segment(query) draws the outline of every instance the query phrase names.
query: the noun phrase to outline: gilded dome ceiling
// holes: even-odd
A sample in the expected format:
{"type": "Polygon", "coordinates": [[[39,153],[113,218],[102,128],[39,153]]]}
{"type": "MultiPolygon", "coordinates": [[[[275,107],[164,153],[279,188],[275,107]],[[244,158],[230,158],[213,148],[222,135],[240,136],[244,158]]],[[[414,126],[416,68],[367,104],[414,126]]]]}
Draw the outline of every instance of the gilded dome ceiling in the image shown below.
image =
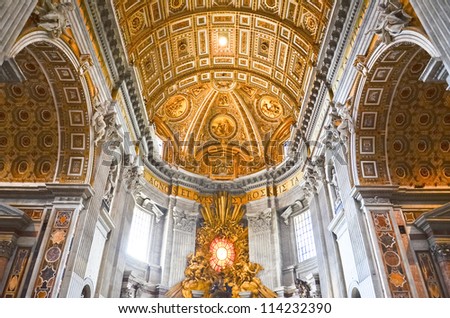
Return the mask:
{"type": "Polygon", "coordinates": [[[226,180],[253,173],[280,163],[283,159],[282,145],[289,138],[291,126],[297,119],[321,45],[321,41],[331,12],[333,0],[274,1],[270,0],[202,0],[134,1],[117,0],[114,5],[130,63],[135,67],[150,122],[155,123],[157,133],[164,143],[162,156],[167,162],[185,170],[217,179],[226,180]]]}

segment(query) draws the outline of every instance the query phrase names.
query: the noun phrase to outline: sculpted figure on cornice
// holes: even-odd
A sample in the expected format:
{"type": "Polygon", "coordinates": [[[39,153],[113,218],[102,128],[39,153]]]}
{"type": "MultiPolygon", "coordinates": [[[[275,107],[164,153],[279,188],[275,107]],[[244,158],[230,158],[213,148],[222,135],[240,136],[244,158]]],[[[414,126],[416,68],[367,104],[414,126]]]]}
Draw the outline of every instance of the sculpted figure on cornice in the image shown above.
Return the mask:
{"type": "Polygon", "coordinates": [[[36,6],[34,13],[38,16],[38,20],[37,24],[44,29],[50,33],[53,38],[59,38],[63,33],[70,38],[70,35],[66,33],[66,29],[70,26],[68,16],[68,11],[73,11],[74,7],[72,3],[65,3],[55,4],[50,0],[45,0],[45,2],[41,5],[36,6]]]}
{"type": "Polygon", "coordinates": [[[141,187],[140,182],[140,178],[143,174],[144,167],[140,164],[139,156],[128,155],[128,157],[125,161],[123,177],[126,183],[127,189],[129,191],[139,191],[141,187]]]}
{"type": "Polygon", "coordinates": [[[325,177],[324,165],[324,161],[322,157],[315,159],[317,160],[307,162],[305,170],[304,177],[305,182],[302,187],[305,197],[309,198],[317,192],[319,185],[319,181],[323,181],[325,177]]]}
{"type": "Polygon", "coordinates": [[[338,132],[339,130],[341,140],[344,144],[346,148],[347,145],[348,140],[349,142],[349,134],[353,133],[354,131],[354,125],[352,117],[347,106],[348,105],[340,104],[342,103],[337,103],[336,105],[337,113],[341,120],[340,124],[337,127],[338,132]]]}
{"type": "Polygon", "coordinates": [[[368,70],[366,63],[367,61],[367,57],[363,55],[357,55],[354,61],[353,65],[359,73],[360,72],[363,76],[367,76],[368,70]]]}
{"type": "Polygon", "coordinates": [[[380,36],[383,43],[388,44],[392,42],[392,37],[400,33],[406,25],[408,25],[412,18],[412,17],[405,12],[401,3],[397,0],[389,0],[385,3],[380,3],[378,9],[380,13],[378,18],[376,28],[369,30],[380,36]]]}
{"type": "Polygon", "coordinates": [[[79,75],[82,76],[87,72],[90,70],[93,65],[93,61],[91,55],[89,54],[82,54],[79,59],[80,65],[78,71],[79,75]]]}
{"type": "Polygon", "coordinates": [[[92,125],[94,129],[95,134],[94,141],[95,145],[99,145],[97,144],[104,138],[106,131],[106,127],[107,127],[105,119],[105,116],[108,110],[109,104],[109,102],[100,102],[98,96],[96,96],[95,95],[93,104],[94,112],[94,113],[92,117],[92,125]]]}
{"type": "Polygon", "coordinates": [[[104,199],[110,207],[112,200],[112,199],[114,195],[117,183],[118,171],[118,164],[114,159],[111,164],[107,179],[107,183],[106,183],[104,195],[104,199]]]}
{"type": "Polygon", "coordinates": [[[350,136],[354,131],[354,123],[348,107],[349,106],[339,103],[330,102],[330,107],[331,109],[329,115],[330,123],[324,127],[325,131],[324,136],[321,141],[323,142],[328,149],[334,150],[340,144],[344,145],[345,154],[349,150],[347,149],[350,136]]]}

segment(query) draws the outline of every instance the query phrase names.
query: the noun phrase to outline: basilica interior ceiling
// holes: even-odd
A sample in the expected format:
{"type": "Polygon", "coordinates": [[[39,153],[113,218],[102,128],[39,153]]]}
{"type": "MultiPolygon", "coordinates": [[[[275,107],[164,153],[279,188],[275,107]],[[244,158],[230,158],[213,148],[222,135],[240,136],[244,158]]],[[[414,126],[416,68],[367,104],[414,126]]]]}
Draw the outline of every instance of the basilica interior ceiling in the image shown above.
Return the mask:
{"type": "Polygon", "coordinates": [[[90,130],[86,99],[79,77],[78,72],[70,61],[69,57],[54,45],[47,42],[36,42],[23,49],[15,58],[25,80],[19,83],[0,83],[0,124],[2,128],[0,132],[0,177],[2,181],[11,182],[72,182],[76,183],[85,182],[88,174],[90,138],[90,130]]]}
{"type": "Polygon", "coordinates": [[[136,69],[150,122],[155,123],[157,135],[164,141],[162,156],[165,161],[182,169],[218,180],[228,180],[274,166],[283,160],[283,144],[289,138],[291,125],[297,120],[302,102],[308,87],[308,82],[317,59],[325,29],[333,6],[333,0],[274,1],[270,0],[196,0],[144,1],[116,0],[114,3],[129,61],[136,69]]]}
{"type": "Polygon", "coordinates": [[[450,186],[450,163],[449,159],[450,143],[449,129],[450,125],[450,95],[445,82],[422,81],[421,76],[430,60],[429,54],[415,44],[405,43],[394,46],[383,53],[371,69],[363,86],[358,109],[358,119],[356,123],[356,157],[361,184],[390,184],[414,188],[450,186]]]}

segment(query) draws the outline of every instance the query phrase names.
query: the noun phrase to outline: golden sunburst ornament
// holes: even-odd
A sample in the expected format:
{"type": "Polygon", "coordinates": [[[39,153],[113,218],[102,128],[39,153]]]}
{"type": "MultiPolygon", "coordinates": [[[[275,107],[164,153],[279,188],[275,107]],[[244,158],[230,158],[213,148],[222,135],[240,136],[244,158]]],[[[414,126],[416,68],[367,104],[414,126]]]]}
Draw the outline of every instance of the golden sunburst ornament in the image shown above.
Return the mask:
{"type": "Polygon", "coordinates": [[[193,297],[192,291],[201,292],[205,298],[214,297],[218,294],[238,298],[242,292],[250,292],[251,297],[276,297],[275,293],[263,285],[256,274],[263,268],[258,264],[249,261],[248,228],[243,226],[242,221],[245,211],[241,204],[232,204],[232,198],[227,192],[221,192],[214,197],[212,206],[204,205],[201,212],[204,222],[197,232],[196,247],[195,254],[189,256],[185,274],[186,278],[180,283],[171,288],[166,295],[170,297],[183,297],[188,298],[193,297]]]}

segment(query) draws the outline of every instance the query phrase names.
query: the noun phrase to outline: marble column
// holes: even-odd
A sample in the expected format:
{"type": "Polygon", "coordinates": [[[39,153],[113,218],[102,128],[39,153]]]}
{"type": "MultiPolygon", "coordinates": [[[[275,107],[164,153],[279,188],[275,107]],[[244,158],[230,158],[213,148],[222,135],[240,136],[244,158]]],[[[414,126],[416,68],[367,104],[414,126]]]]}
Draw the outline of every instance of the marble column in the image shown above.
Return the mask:
{"type": "Polygon", "coordinates": [[[280,252],[278,232],[278,222],[275,211],[273,211],[270,207],[258,213],[253,213],[247,216],[249,233],[249,255],[250,261],[261,265],[264,269],[259,276],[262,282],[269,288],[274,289],[281,285],[281,266],[279,262],[280,258],[280,252]]]}
{"type": "MultiPolygon", "coordinates": [[[[450,49],[450,30],[448,26],[448,22],[450,19],[450,1],[446,0],[445,1],[427,0],[409,0],[426,32],[441,54],[443,62],[446,68],[448,73],[450,73],[450,49]]],[[[450,75],[447,79],[447,82],[450,86],[450,75]]]]}
{"type": "Polygon", "coordinates": [[[4,239],[0,241],[0,282],[1,282],[5,274],[7,267],[9,261],[16,247],[16,241],[15,237],[10,237],[12,238],[4,238],[4,239]]]}
{"type": "Polygon", "coordinates": [[[2,30],[0,33],[0,65],[2,65],[8,54],[26,23],[36,5],[37,0],[18,1],[14,0],[4,0],[0,2],[0,30],[2,30]]]}
{"type": "Polygon", "coordinates": [[[196,226],[197,214],[184,211],[174,206],[173,215],[173,230],[172,253],[170,271],[169,287],[170,287],[178,283],[184,279],[184,273],[186,266],[187,256],[190,254],[195,252],[195,244],[196,226]]]}

